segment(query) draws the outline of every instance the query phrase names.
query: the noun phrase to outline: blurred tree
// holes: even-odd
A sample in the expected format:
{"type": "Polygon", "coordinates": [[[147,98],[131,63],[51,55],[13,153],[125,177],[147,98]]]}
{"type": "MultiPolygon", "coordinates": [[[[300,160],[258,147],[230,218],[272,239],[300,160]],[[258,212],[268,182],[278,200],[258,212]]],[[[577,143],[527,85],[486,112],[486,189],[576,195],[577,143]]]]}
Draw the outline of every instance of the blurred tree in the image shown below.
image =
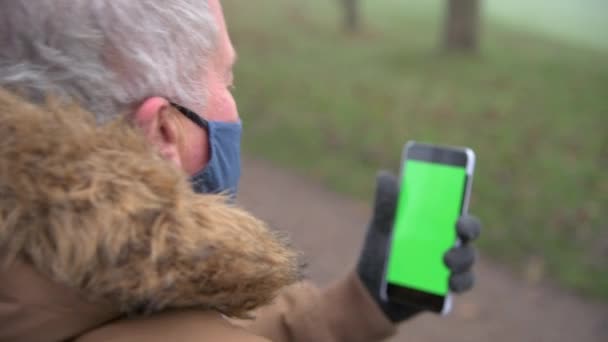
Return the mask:
{"type": "Polygon", "coordinates": [[[443,40],[444,48],[449,51],[455,51],[476,52],[479,46],[480,6],[480,0],[448,0],[444,31],[444,38],[443,40]]]}
{"type": "Polygon", "coordinates": [[[349,32],[357,32],[360,28],[360,0],[340,0],[344,8],[344,25],[345,29],[349,32]]]}

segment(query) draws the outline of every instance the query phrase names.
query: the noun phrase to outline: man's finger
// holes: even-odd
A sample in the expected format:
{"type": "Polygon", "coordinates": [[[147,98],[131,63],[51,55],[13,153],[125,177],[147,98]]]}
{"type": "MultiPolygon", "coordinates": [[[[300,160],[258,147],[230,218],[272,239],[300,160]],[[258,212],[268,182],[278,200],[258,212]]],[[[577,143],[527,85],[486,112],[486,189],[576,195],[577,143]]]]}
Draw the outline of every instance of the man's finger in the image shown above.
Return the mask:
{"type": "Polygon", "coordinates": [[[398,186],[397,177],[386,171],[382,171],[378,173],[373,216],[371,224],[372,224],[372,228],[388,234],[390,231],[394,217],[398,195],[398,186]]]}
{"type": "Polygon", "coordinates": [[[469,215],[464,215],[458,220],[457,225],[457,233],[462,243],[466,243],[470,241],[476,240],[479,236],[481,231],[481,223],[479,219],[473,216],[469,215]]]}
{"type": "Polygon", "coordinates": [[[449,285],[452,292],[457,293],[462,293],[469,290],[473,287],[474,283],[474,275],[471,270],[467,272],[456,274],[451,275],[449,282],[449,285]]]}
{"type": "Polygon", "coordinates": [[[462,246],[455,247],[448,251],[444,256],[444,263],[450,270],[453,274],[462,273],[470,270],[474,264],[475,258],[475,251],[473,247],[469,245],[460,245],[462,246]]]}

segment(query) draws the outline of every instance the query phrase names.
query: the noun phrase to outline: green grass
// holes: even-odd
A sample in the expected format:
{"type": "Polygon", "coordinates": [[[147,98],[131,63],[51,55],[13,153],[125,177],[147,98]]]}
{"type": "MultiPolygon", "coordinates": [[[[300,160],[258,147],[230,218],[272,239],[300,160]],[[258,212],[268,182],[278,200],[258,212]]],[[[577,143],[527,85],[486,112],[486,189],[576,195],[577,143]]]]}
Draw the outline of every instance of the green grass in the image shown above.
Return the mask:
{"type": "Polygon", "coordinates": [[[439,6],[424,6],[419,1],[377,0],[365,2],[366,30],[356,37],[344,35],[339,28],[339,13],[335,1],[225,0],[224,4],[231,34],[241,57],[236,72],[237,87],[236,95],[245,126],[244,150],[248,153],[266,158],[320,180],[333,189],[365,199],[372,198],[375,172],[383,167],[397,173],[403,144],[410,139],[446,144],[466,145],[475,149],[478,156],[472,211],[484,220],[486,227],[480,244],[485,253],[522,271],[539,260],[544,274],[565,286],[608,301],[608,53],[598,48],[584,48],[560,39],[511,28],[498,21],[484,20],[483,52],[478,56],[446,56],[438,53],[441,17],[439,6]]]}

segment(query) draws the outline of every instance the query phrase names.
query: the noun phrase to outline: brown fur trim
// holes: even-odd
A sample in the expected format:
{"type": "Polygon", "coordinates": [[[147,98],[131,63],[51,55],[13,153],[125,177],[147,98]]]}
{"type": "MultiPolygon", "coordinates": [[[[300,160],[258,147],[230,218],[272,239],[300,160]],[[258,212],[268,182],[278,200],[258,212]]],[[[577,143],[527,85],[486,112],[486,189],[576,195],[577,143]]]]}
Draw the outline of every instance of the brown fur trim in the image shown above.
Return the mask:
{"type": "Polygon", "coordinates": [[[104,298],[120,304],[124,313],[143,309],[152,312],[168,308],[197,307],[216,309],[228,315],[239,316],[271,300],[279,289],[295,281],[297,270],[295,256],[264,224],[243,210],[226,204],[221,196],[195,194],[190,188],[186,175],[156,155],[137,132],[121,121],[97,127],[90,114],[76,107],[50,103],[42,107],[26,103],[16,96],[0,91],[0,249],[3,261],[9,263],[17,257],[26,258],[38,269],[57,281],[82,291],[92,298],[104,298]]]}

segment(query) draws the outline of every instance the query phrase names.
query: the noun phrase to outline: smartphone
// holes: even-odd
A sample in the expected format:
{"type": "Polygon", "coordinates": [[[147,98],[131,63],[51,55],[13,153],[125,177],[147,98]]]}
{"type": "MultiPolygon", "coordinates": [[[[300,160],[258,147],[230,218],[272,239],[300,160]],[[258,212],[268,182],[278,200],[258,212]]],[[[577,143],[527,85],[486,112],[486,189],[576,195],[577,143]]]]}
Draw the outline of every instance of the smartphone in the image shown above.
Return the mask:
{"type": "Polygon", "coordinates": [[[392,302],[403,303],[445,315],[451,311],[452,301],[449,289],[449,271],[443,260],[444,254],[459,242],[457,238],[456,224],[459,217],[467,212],[475,163],[475,154],[470,148],[448,147],[410,142],[405,146],[401,168],[400,189],[388,252],[381,295],[392,302]]]}

